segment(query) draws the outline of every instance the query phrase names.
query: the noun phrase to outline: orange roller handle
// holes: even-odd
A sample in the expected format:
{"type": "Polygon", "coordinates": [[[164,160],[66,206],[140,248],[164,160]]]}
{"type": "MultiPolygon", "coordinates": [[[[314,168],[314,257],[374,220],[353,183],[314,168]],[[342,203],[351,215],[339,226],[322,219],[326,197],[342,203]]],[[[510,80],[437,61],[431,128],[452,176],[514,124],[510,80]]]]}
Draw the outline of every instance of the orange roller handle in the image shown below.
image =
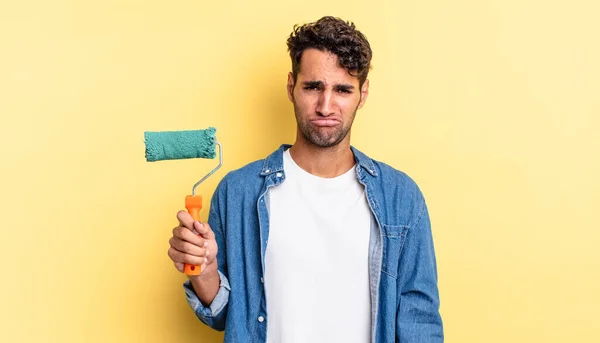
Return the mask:
{"type": "MultiPolygon", "coordinates": [[[[200,211],[202,207],[202,195],[188,195],[185,199],[185,206],[188,212],[192,217],[195,220],[199,221],[200,217],[199,216],[200,211]]],[[[188,264],[186,263],[184,266],[184,274],[192,276],[201,274],[201,266],[188,264]]]]}

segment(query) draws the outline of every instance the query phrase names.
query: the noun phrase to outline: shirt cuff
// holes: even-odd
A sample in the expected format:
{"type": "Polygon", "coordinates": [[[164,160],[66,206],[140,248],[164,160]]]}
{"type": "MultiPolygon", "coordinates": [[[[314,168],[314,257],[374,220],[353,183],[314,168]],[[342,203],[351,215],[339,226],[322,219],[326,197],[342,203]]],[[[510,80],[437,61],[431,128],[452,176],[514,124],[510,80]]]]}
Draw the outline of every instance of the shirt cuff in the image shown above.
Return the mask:
{"type": "Polygon", "coordinates": [[[185,281],[183,285],[188,303],[195,312],[197,316],[202,317],[209,318],[217,316],[226,306],[228,302],[230,290],[230,286],[227,277],[218,271],[220,279],[220,286],[217,294],[209,306],[207,307],[202,304],[198,296],[197,296],[189,279],[185,281]]]}

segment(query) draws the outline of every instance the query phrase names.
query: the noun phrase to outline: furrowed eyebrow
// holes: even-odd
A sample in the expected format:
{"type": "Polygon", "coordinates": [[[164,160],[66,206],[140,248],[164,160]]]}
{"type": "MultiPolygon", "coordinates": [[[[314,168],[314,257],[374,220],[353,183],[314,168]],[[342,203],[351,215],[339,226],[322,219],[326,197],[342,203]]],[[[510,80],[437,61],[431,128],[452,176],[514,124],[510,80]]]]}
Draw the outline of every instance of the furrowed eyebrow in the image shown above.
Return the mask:
{"type": "Polygon", "coordinates": [[[340,84],[342,85],[338,85],[335,87],[337,90],[346,91],[350,91],[354,89],[354,86],[347,84],[340,84]]]}
{"type": "MultiPolygon", "coordinates": [[[[324,86],[323,82],[321,81],[307,81],[303,82],[304,87],[309,88],[323,88],[324,86]]],[[[354,86],[350,84],[342,84],[334,86],[335,89],[341,91],[350,91],[354,90],[354,86]]]]}
{"type": "Polygon", "coordinates": [[[303,86],[313,88],[318,88],[323,87],[323,83],[320,81],[306,81],[302,83],[305,85],[303,86]]]}

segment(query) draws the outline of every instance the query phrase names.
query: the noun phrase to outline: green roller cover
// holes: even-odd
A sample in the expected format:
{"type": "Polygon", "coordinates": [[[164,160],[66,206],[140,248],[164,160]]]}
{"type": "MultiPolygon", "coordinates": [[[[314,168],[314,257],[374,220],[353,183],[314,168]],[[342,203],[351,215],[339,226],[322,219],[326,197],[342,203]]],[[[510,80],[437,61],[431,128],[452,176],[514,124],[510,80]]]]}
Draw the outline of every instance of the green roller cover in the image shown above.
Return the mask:
{"type": "Polygon", "coordinates": [[[216,129],[212,127],[205,130],[172,131],[154,132],[144,132],[146,152],[145,150],[146,161],[151,162],[155,161],[179,159],[198,158],[215,158],[216,154],[216,148],[215,137],[216,129]]]}

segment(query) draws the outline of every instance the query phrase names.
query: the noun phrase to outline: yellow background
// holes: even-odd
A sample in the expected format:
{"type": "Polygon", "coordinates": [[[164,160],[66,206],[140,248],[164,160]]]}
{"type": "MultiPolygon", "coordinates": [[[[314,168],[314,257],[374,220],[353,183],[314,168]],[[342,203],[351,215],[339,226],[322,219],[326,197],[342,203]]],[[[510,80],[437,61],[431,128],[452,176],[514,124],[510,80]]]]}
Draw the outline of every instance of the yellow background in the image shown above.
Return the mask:
{"type": "Polygon", "coordinates": [[[355,122],[352,143],[376,159],[383,160],[408,173],[419,183],[429,204],[438,259],[443,317],[447,342],[600,342],[600,62],[600,6],[597,1],[492,0],[420,1],[131,1],[37,1],[3,1],[0,7],[0,191],[2,195],[0,210],[0,342],[219,342],[223,336],[197,321],[184,299],[183,276],[174,269],[166,254],[175,216],[194,182],[215,166],[216,160],[144,162],[143,132],[216,127],[225,155],[224,167],[198,189],[207,203],[219,179],[228,171],[263,157],[295,135],[293,112],[285,93],[286,75],[290,67],[285,41],[293,25],[331,14],[352,20],[368,36],[374,51],[370,98],[355,122]]]}

